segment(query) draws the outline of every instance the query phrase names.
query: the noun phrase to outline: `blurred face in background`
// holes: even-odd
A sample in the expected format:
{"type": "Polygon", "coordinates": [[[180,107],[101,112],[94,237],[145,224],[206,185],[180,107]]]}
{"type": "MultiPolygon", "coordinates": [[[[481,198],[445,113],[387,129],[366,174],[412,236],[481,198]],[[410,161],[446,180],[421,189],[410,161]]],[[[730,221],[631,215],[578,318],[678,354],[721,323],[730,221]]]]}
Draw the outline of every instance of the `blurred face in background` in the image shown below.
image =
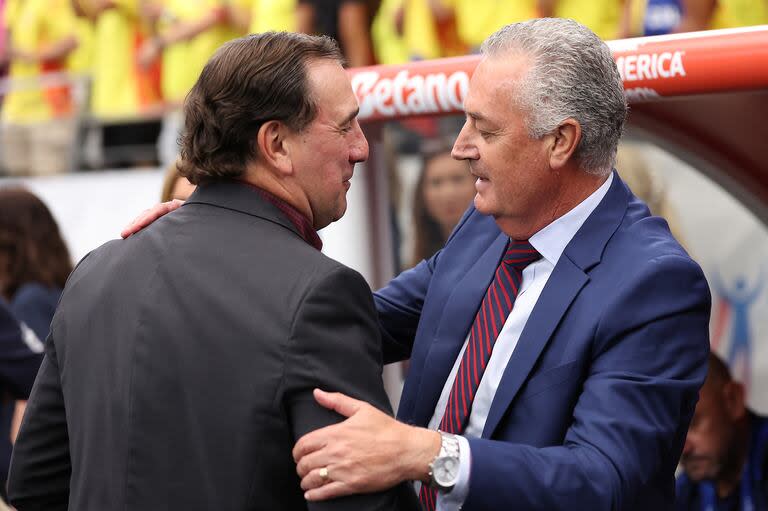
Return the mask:
{"type": "Polygon", "coordinates": [[[688,431],[681,461],[684,471],[692,481],[711,480],[718,480],[724,472],[734,470],[734,465],[737,461],[739,440],[736,424],[746,413],[743,388],[738,382],[715,383],[708,380],[702,388],[695,412],[688,431]]]}
{"type": "Polygon", "coordinates": [[[439,224],[444,235],[450,232],[460,219],[475,195],[474,181],[471,175],[466,161],[459,161],[452,158],[450,152],[445,152],[432,157],[426,162],[423,189],[423,199],[425,207],[430,216],[439,224]]]}

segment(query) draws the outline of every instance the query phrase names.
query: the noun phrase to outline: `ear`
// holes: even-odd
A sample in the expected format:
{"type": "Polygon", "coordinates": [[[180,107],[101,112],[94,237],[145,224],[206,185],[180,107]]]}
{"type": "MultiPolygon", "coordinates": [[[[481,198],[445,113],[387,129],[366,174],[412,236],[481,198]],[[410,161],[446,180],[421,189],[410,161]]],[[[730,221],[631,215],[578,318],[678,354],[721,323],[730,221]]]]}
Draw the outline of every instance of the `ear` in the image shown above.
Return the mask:
{"type": "Polygon", "coordinates": [[[729,381],[723,385],[723,397],[725,408],[730,419],[734,421],[742,418],[746,413],[746,405],[745,388],[740,382],[734,381],[729,381]]]}
{"type": "Polygon", "coordinates": [[[568,118],[561,123],[554,131],[551,135],[552,139],[549,151],[550,167],[557,170],[561,169],[569,162],[579,143],[581,138],[581,131],[580,124],[574,119],[568,118]]]}
{"type": "Polygon", "coordinates": [[[275,169],[280,173],[285,175],[289,175],[293,173],[293,165],[290,156],[289,146],[287,139],[290,131],[284,123],[276,120],[270,120],[261,125],[257,133],[257,146],[259,155],[268,167],[275,169]]]}

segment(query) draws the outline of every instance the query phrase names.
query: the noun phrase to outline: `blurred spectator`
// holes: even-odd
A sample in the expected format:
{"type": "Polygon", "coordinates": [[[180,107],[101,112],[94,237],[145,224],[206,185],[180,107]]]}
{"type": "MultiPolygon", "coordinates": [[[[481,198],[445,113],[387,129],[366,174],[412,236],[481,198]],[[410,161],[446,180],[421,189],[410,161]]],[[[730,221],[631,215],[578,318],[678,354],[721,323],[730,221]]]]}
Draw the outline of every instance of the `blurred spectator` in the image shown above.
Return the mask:
{"type": "Polygon", "coordinates": [[[616,39],[619,35],[625,0],[538,0],[539,15],[545,17],[556,17],[573,19],[585,25],[601,38],[605,40],[616,39]]]}
{"type": "Polygon", "coordinates": [[[495,0],[453,0],[456,17],[457,29],[460,37],[472,50],[476,52],[483,40],[498,29],[505,25],[530,19],[539,16],[538,0],[499,1],[495,0]]]}
{"type": "Polygon", "coordinates": [[[251,0],[249,9],[230,7],[230,16],[235,23],[239,18],[239,25],[245,31],[249,33],[259,33],[267,31],[296,31],[296,16],[297,0],[251,0]]]}
{"type": "Polygon", "coordinates": [[[149,68],[162,54],[162,89],[164,101],[175,109],[182,105],[184,97],[194,84],[205,64],[214,52],[224,43],[244,34],[245,30],[239,30],[229,19],[229,8],[249,8],[252,0],[240,0],[236,2],[225,2],[218,0],[195,2],[187,0],[155,0],[155,8],[150,7],[150,12],[160,11],[154,36],[143,41],[138,54],[139,63],[145,68],[149,68]]]}
{"type": "Polygon", "coordinates": [[[161,202],[167,202],[175,199],[186,200],[192,193],[196,187],[180,174],[178,168],[179,159],[167,166],[163,182],[161,197],[161,202]]]}
{"type": "MultiPolygon", "coordinates": [[[[37,371],[42,359],[42,352],[31,350],[21,327],[3,301],[0,298],[0,393],[3,397],[3,404],[0,408],[0,495],[1,499],[0,509],[10,509],[5,507],[6,495],[6,483],[11,453],[11,434],[9,430],[13,408],[12,404],[14,400],[26,400],[29,396],[37,371]]],[[[3,246],[0,242],[0,269],[4,263],[3,246]]]]}
{"type": "Polygon", "coordinates": [[[0,267],[0,294],[9,304],[14,315],[33,330],[41,340],[47,337],[50,323],[62,290],[72,268],[70,256],[57,224],[49,210],[41,200],[26,189],[19,187],[2,187],[0,191],[0,244],[3,248],[3,258],[0,267]]]}
{"type": "Polygon", "coordinates": [[[70,86],[62,83],[67,57],[78,45],[75,28],[75,17],[69,0],[8,0],[5,5],[4,16],[9,32],[5,56],[11,63],[9,76],[12,81],[12,89],[5,98],[2,113],[2,149],[5,169],[12,175],[50,174],[62,173],[70,169],[73,163],[74,122],[70,86]],[[45,85],[47,79],[51,84],[45,85]]]}
{"type": "Polygon", "coordinates": [[[757,415],[747,408],[743,385],[733,380],[726,365],[715,354],[710,354],[709,369],[687,436],[681,462],[684,472],[677,480],[676,511],[696,511],[701,510],[724,511],[747,509],[757,511],[768,510],[768,488],[765,471],[768,460],[768,419],[757,415]]]}
{"type": "MultiPolygon", "coordinates": [[[[25,341],[32,352],[41,354],[43,347],[42,342],[48,335],[51,321],[67,278],[72,269],[70,256],[55,220],[43,202],[28,190],[18,187],[0,188],[0,295],[7,302],[14,317],[20,322],[25,341]]],[[[11,403],[4,403],[0,415],[0,434],[4,438],[15,438],[25,406],[25,402],[17,402],[15,406],[11,403]]],[[[8,459],[0,460],[7,475],[8,459]]]]}
{"type": "MultiPolygon", "coordinates": [[[[682,15],[682,0],[648,0],[643,18],[643,30],[642,34],[647,36],[667,34],[675,30],[681,21],[682,15]]],[[[642,3],[638,0],[634,0],[635,3],[642,3]]]]}
{"type": "Polygon", "coordinates": [[[136,66],[138,51],[142,44],[150,35],[150,28],[147,21],[140,17],[139,0],[79,0],[83,10],[91,16],[95,23],[93,66],[92,111],[95,116],[105,119],[121,119],[135,117],[141,114],[156,114],[160,111],[161,101],[159,86],[159,66],[147,67],[136,66]]]}
{"type": "Polygon", "coordinates": [[[367,66],[374,64],[374,56],[371,35],[371,26],[373,17],[379,8],[380,0],[298,0],[297,13],[297,31],[306,33],[327,35],[337,40],[341,48],[347,63],[351,67],[367,66]]]}
{"type": "Polygon", "coordinates": [[[153,19],[147,16],[141,0],[79,0],[79,4],[84,13],[93,20],[94,32],[92,62],[91,112],[97,121],[101,134],[102,155],[93,165],[128,166],[154,162],[157,158],[155,145],[160,128],[158,119],[162,111],[160,84],[160,65],[158,61],[149,67],[138,66],[138,52],[143,42],[152,36],[153,19]]]}
{"type": "Polygon", "coordinates": [[[94,46],[94,28],[93,21],[83,7],[83,3],[88,0],[71,0],[71,4],[75,15],[75,32],[78,42],[77,48],[68,55],[67,62],[67,69],[79,78],[86,78],[90,82],[93,58],[94,46]]]}
{"type": "Polygon", "coordinates": [[[427,143],[424,152],[422,171],[414,193],[413,210],[414,234],[414,251],[411,263],[411,267],[430,257],[441,248],[467,208],[471,203],[475,194],[474,180],[469,172],[467,162],[453,159],[450,145],[433,140],[427,143]]]}
{"type": "Polygon", "coordinates": [[[384,0],[374,20],[372,29],[376,55],[379,63],[399,63],[411,60],[419,60],[453,56],[467,54],[468,48],[459,37],[456,26],[456,19],[452,0],[384,0]]]}
{"type": "Polygon", "coordinates": [[[674,31],[679,32],[688,32],[702,30],[758,25],[768,23],[768,2],[764,0],[682,0],[682,17],[680,23],[674,31]]]}

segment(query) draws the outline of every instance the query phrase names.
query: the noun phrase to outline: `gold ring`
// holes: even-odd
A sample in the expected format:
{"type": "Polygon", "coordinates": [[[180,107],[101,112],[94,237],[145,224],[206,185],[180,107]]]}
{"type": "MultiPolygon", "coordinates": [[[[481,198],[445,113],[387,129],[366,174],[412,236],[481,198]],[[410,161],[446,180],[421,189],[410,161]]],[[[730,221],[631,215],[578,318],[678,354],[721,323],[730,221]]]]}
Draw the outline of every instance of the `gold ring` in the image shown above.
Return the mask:
{"type": "Polygon", "coordinates": [[[323,467],[319,469],[319,477],[325,481],[329,479],[329,474],[328,469],[327,467],[323,467]]]}

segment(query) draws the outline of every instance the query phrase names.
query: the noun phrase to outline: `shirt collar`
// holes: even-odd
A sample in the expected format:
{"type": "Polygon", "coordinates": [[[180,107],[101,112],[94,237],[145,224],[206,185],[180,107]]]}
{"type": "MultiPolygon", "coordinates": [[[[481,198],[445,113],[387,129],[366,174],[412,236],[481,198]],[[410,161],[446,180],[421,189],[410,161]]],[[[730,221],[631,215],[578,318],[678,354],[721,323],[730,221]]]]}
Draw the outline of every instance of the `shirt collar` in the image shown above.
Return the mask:
{"type": "Polygon", "coordinates": [[[530,237],[529,242],[548,262],[555,266],[566,247],[576,234],[586,220],[596,208],[607,193],[613,179],[613,171],[600,187],[572,209],[530,237]]]}
{"type": "Polygon", "coordinates": [[[246,181],[240,180],[239,182],[253,190],[265,200],[279,209],[296,228],[300,236],[309,244],[321,252],[323,246],[322,241],[308,218],[296,208],[290,204],[271,193],[246,181]]]}

